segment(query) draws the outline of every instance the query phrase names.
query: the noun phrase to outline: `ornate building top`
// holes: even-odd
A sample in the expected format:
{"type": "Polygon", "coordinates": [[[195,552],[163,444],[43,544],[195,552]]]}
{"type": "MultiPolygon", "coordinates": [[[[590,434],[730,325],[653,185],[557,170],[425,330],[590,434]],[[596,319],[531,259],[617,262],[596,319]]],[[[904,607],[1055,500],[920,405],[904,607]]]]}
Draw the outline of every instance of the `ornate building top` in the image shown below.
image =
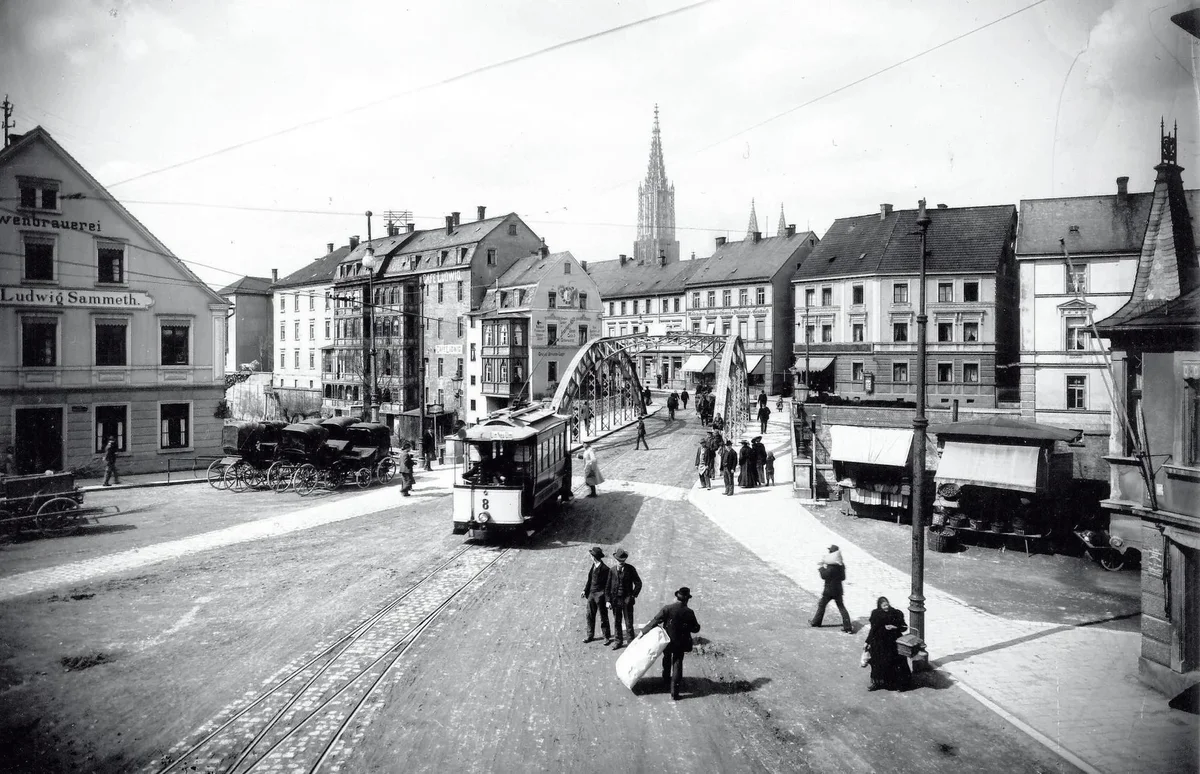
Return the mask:
{"type": "Polygon", "coordinates": [[[654,261],[669,263],[679,260],[679,244],[675,237],[675,217],[674,188],[666,177],[659,121],[659,111],[656,103],[654,111],[654,120],[646,178],[639,186],[639,204],[637,238],[634,247],[634,257],[639,264],[654,261]]]}
{"type": "Polygon", "coordinates": [[[754,199],[752,199],[747,231],[746,238],[753,240],[755,233],[760,233],[755,207],[754,199]]]}

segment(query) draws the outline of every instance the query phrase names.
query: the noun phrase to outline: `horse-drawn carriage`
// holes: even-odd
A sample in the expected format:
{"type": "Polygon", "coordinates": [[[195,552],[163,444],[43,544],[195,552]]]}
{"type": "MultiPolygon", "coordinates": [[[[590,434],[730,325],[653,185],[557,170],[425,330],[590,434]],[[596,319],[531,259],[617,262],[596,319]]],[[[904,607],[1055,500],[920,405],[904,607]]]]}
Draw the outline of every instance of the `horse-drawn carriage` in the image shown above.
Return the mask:
{"type": "Polygon", "coordinates": [[[329,436],[329,429],[318,423],[298,423],[285,426],[282,430],[275,462],[269,467],[267,475],[267,485],[279,493],[291,487],[294,473],[302,466],[308,464],[324,466],[329,464],[333,451],[325,446],[329,436]]]}
{"type": "Polygon", "coordinates": [[[101,515],[112,515],[116,508],[83,507],[84,493],[76,486],[73,472],[63,472],[33,475],[0,477],[0,532],[36,531],[45,534],[60,534],[74,529],[101,515]]]}
{"type": "Polygon", "coordinates": [[[378,423],[346,422],[346,418],[338,417],[336,426],[328,419],[321,426],[329,425],[331,434],[340,433],[341,439],[329,439],[324,444],[327,454],[325,459],[319,458],[301,465],[293,473],[291,485],[303,497],[319,487],[332,491],[347,483],[355,483],[363,489],[376,480],[386,483],[395,475],[396,465],[391,456],[391,430],[386,426],[378,423]]]}
{"type": "Polygon", "coordinates": [[[224,457],[209,464],[207,479],[214,488],[240,491],[249,487],[257,488],[267,484],[267,473],[272,463],[276,460],[282,431],[286,423],[276,421],[258,422],[247,421],[225,426],[222,435],[224,457]]]}

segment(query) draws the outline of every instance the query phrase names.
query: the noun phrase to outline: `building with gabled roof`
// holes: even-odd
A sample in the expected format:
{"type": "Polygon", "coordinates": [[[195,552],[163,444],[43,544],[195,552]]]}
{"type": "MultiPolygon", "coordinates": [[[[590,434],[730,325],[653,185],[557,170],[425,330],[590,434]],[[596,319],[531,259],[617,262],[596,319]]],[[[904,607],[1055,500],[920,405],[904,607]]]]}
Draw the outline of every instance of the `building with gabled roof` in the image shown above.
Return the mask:
{"type": "Polygon", "coordinates": [[[8,146],[0,151],[0,253],[7,255],[0,269],[0,361],[13,366],[0,370],[0,444],[15,447],[15,464],[19,474],[96,466],[107,439],[115,439],[120,472],[164,470],[171,459],[220,454],[225,392],[225,315],[230,303],[206,285],[40,126],[22,135],[12,135],[8,146]]]}
{"type": "Polygon", "coordinates": [[[273,353],[271,338],[273,317],[272,306],[271,278],[246,276],[216,291],[231,304],[225,319],[225,369],[227,373],[234,373],[240,370],[249,370],[270,373],[272,369],[273,353]]]}

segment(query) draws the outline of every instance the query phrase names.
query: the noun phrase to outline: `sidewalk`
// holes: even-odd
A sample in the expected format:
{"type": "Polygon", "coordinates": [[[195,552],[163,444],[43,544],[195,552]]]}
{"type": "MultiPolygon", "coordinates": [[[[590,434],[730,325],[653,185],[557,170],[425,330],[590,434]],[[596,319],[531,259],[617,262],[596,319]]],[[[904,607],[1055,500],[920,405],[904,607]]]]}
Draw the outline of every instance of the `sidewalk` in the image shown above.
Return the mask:
{"type": "MultiPolygon", "coordinates": [[[[926,632],[932,664],[988,707],[1084,771],[1104,773],[1197,771],[1197,741],[1200,736],[1200,717],[1168,708],[1166,699],[1137,681],[1138,633],[1006,619],[982,611],[926,583],[926,632]]],[[[911,577],[881,562],[827,528],[792,497],[790,456],[780,456],[775,467],[780,484],[776,487],[739,491],[734,498],[724,498],[718,490],[691,489],[688,499],[721,528],[813,596],[821,596],[822,583],[815,569],[827,546],[837,543],[845,558],[849,577],[845,585],[845,604],[858,620],[866,619],[878,596],[888,596],[897,608],[906,609],[911,577]]],[[[861,637],[851,644],[861,647],[861,637]]]]}

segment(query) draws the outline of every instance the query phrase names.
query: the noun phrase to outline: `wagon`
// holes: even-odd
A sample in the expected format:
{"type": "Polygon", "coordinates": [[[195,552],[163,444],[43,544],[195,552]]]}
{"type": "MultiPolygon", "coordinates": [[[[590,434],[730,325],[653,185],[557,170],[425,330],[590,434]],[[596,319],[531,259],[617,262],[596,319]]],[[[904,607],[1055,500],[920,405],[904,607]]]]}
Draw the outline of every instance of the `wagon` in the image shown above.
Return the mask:
{"type": "Polygon", "coordinates": [[[293,475],[298,468],[306,464],[327,464],[327,455],[324,451],[325,444],[329,437],[329,430],[322,425],[309,423],[299,423],[285,426],[281,431],[275,460],[268,469],[266,484],[279,493],[290,488],[293,475]]]}
{"type": "Polygon", "coordinates": [[[395,461],[391,456],[391,430],[385,424],[361,422],[348,427],[347,436],[353,447],[346,453],[346,462],[358,468],[360,480],[364,469],[368,472],[368,484],[372,476],[382,483],[387,483],[394,477],[397,466],[395,461]]]}
{"type": "Polygon", "coordinates": [[[357,424],[362,424],[358,418],[345,416],[327,418],[320,421],[319,426],[325,428],[328,432],[329,439],[337,441],[341,441],[348,440],[349,428],[357,424]]]}
{"type": "Polygon", "coordinates": [[[242,422],[235,425],[228,425],[223,428],[223,451],[225,456],[209,465],[207,479],[214,488],[240,490],[250,486],[259,486],[266,483],[267,471],[276,458],[282,430],[286,423],[270,421],[266,422],[242,422]]]}
{"type": "Polygon", "coordinates": [[[45,534],[63,533],[86,523],[88,519],[115,513],[115,508],[86,507],[82,506],[84,494],[75,484],[73,472],[35,475],[0,477],[0,531],[13,532],[35,530],[45,534]]]}

